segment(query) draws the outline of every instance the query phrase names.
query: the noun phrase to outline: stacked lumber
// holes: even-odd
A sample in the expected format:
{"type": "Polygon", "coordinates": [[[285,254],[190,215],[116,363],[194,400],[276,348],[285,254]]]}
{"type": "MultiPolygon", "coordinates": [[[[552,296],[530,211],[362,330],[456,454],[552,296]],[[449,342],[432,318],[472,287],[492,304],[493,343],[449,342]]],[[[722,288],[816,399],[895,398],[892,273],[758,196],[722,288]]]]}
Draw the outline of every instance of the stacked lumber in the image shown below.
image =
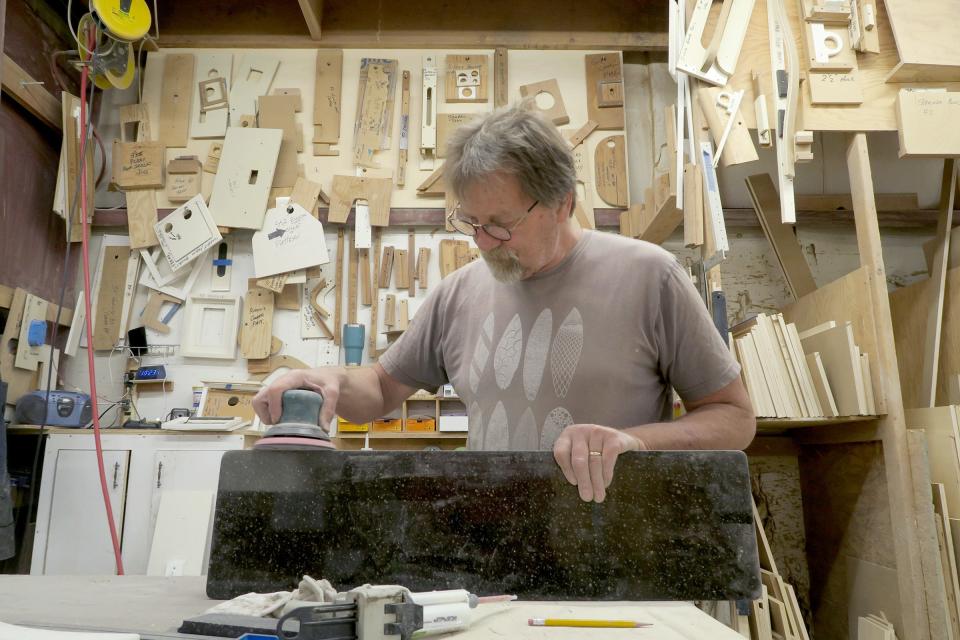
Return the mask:
{"type": "Polygon", "coordinates": [[[871,381],[869,357],[855,344],[852,323],[829,321],[801,332],[780,313],[772,315],[760,314],[733,328],[730,337],[731,347],[742,369],[742,376],[758,417],[783,418],[813,418],[855,415],[876,415],[876,410],[871,381]]]}

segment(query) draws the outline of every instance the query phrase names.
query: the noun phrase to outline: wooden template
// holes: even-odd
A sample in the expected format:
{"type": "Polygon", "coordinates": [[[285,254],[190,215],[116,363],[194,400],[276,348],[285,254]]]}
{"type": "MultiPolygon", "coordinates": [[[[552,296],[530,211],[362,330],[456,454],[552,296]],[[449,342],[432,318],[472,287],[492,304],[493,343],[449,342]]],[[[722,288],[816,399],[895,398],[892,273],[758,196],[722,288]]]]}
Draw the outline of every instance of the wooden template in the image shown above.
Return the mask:
{"type": "Polygon", "coordinates": [[[234,359],[236,354],[239,312],[239,299],[235,297],[206,294],[200,296],[190,296],[185,308],[181,343],[178,355],[186,357],[221,359],[234,359]],[[208,318],[213,326],[206,327],[208,318]]]}
{"type": "Polygon", "coordinates": [[[186,147],[189,140],[189,130],[192,100],[194,92],[194,73],[195,61],[194,54],[167,54],[164,59],[164,69],[162,81],[158,140],[168,147],[186,147]]]}
{"type": "Polygon", "coordinates": [[[253,277],[254,285],[266,289],[275,293],[281,293],[286,286],[289,277],[289,273],[286,272],[275,275],[258,279],[253,277]]]}
{"type": "Polygon", "coordinates": [[[358,96],[356,121],[354,131],[353,163],[358,166],[375,168],[379,166],[374,157],[377,152],[390,148],[390,134],[392,127],[393,99],[397,77],[397,61],[363,58],[361,62],[360,85],[358,96]]]}
{"type": "Polygon", "coordinates": [[[329,291],[325,278],[320,277],[316,278],[308,278],[301,290],[300,313],[300,339],[308,339],[333,338],[333,333],[325,321],[329,314],[321,305],[321,300],[329,291]]]}
{"type": "Polygon", "coordinates": [[[421,291],[428,289],[428,279],[429,267],[430,247],[420,247],[416,265],[417,274],[416,278],[421,291]]]}
{"type": "Polygon", "coordinates": [[[475,54],[459,55],[449,54],[445,60],[446,68],[445,101],[449,103],[485,103],[488,99],[488,56],[484,54],[475,54]]]}
{"type": "Polygon", "coordinates": [[[206,80],[202,80],[198,82],[198,91],[201,110],[205,113],[221,109],[227,109],[229,101],[226,79],[219,77],[214,77],[206,80]]]}
{"type": "Polygon", "coordinates": [[[407,252],[408,272],[407,280],[408,282],[408,294],[410,298],[415,297],[416,293],[415,281],[417,277],[416,264],[416,237],[414,229],[408,229],[408,248],[407,252]]]}
{"type": "Polygon", "coordinates": [[[388,328],[388,332],[396,326],[396,296],[393,294],[386,294],[385,298],[384,313],[384,326],[388,328]]]}
{"type": "Polygon", "coordinates": [[[315,217],[319,217],[317,207],[322,191],[321,185],[305,178],[300,177],[295,182],[290,198],[290,202],[298,205],[310,213],[315,217]]]}
{"type": "Polygon", "coordinates": [[[246,53],[239,60],[237,73],[230,92],[229,116],[231,128],[239,126],[242,117],[256,114],[256,105],[258,97],[268,95],[270,87],[280,63],[280,56],[246,53]]]}
{"type": "Polygon", "coordinates": [[[164,168],[166,147],[161,142],[123,142],[119,140],[114,140],[112,152],[112,176],[111,183],[121,190],[148,189],[158,189],[164,187],[164,168]]]}
{"type": "Polygon", "coordinates": [[[589,120],[596,122],[598,130],[623,130],[625,126],[623,101],[624,95],[621,52],[612,52],[585,55],[587,111],[589,120]]]}
{"type": "Polygon", "coordinates": [[[31,294],[27,293],[25,297],[22,315],[20,324],[14,365],[18,368],[32,371],[36,371],[43,356],[43,345],[31,346],[28,341],[28,336],[31,324],[35,322],[44,322],[44,341],[46,341],[47,328],[46,319],[48,304],[45,300],[31,294]]]}
{"type": "Polygon", "coordinates": [[[598,127],[598,122],[589,119],[585,124],[566,138],[567,141],[574,150],[579,145],[598,127]]]}
{"type": "Polygon", "coordinates": [[[171,203],[183,203],[202,192],[202,165],[195,155],[173,159],[167,164],[166,197],[171,203]]]}
{"type": "Polygon", "coordinates": [[[394,246],[387,246],[382,248],[382,258],[380,262],[380,268],[378,274],[378,288],[389,288],[391,276],[393,270],[395,250],[394,246]]]}
{"type": "Polygon", "coordinates": [[[754,0],[726,0],[723,4],[707,47],[703,45],[704,34],[713,0],[696,0],[693,5],[686,31],[682,38],[676,61],[677,68],[688,74],[717,86],[725,85],[735,70],[753,10],[754,0]]]}
{"type": "MultiPolygon", "coordinates": [[[[549,120],[558,126],[568,124],[570,120],[556,78],[520,86],[520,93],[523,98],[533,97],[536,108],[549,120]],[[542,108],[537,101],[540,94],[547,94],[550,107],[542,108]]],[[[595,119],[591,114],[591,119],[595,119]]]]}
{"type": "Polygon", "coordinates": [[[398,147],[397,176],[397,186],[402,187],[405,185],[409,146],[410,104],[410,71],[405,69],[402,73],[401,96],[400,131],[398,147]]]}
{"type": "Polygon", "coordinates": [[[270,357],[275,299],[275,294],[259,287],[253,287],[247,291],[243,307],[242,317],[239,340],[240,352],[241,356],[248,359],[258,359],[270,357]]]}
{"type": "Polygon", "coordinates": [[[696,92],[703,113],[709,127],[712,138],[718,149],[722,140],[724,144],[719,161],[720,166],[726,167],[753,162],[759,159],[741,112],[743,105],[742,100],[734,113],[730,115],[728,105],[733,107],[730,94],[716,87],[701,86],[696,92]]]}
{"type": "Polygon", "coordinates": [[[423,57],[422,62],[421,124],[420,149],[420,169],[427,170],[433,170],[436,158],[437,134],[436,128],[437,112],[437,85],[438,75],[435,56],[428,55],[423,57]]]}
{"type": "Polygon", "coordinates": [[[379,314],[379,284],[381,253],[381,229],[375,227],[372,231],[373,239],[373,245],[372,249],[374,262],[371,274],[372,295],[370,329],[368,338],[369,342],[369,347],[368,352],[375,355],[377,351],[377,337],[379,334],[378,318],[379,314]]]}
{"type": "Polygon", "coordinates": [[[228,53],[218,53],[198,52],[197,57],[196,71],[198,99],[192,100],[190,128],[190,137],[196,139],[221,138],[225,135],[228,124],[230,91],[229,93],[233,64],[233,55],[228,53]],[[211,81],[218,81],[223,83],[219,90],[223,92],[223,97],[228,100],[224,106],[211,109],[204,109],[204,100],[213,96],[218,90],[211,86],[211,81]]]}
{"type": "Polygon", "coordinates": [[[703,216],[704,212],[703,193],[703,181],[700,166],[689,163],[684,166],[683,179],[684,194],[683,199],[683,220],[684,246],[690,248],[703,245],[704,227],[703,216]]]}
{"type": "Polygon", "coordinates": [[[348,248],[348,283],[347,287],[348,297],[348,305],[347,322],[355,325],[358,321],[359,278],[359,251],[356,246],[355,239],[356,231],[348,232],[347,242],[348,248]]]}
{"type": "Polygon", "coordinates": [[[258,127],[266,129],[280,129],[283,133],[272,185],[273,189],[293,187],[299,175],[298,152],[302,150],[303,142],[303,136],[295,117],[297,105],[300,101],[299,96],[285,95],[272,95],[258,97],[258,127]]]}
{"type": "Polygon", "coordinates": [[[620,135],[606,137],[598,143],[595,149],[594,164],[597,194],[608,204],[615,207],[628,207],[629,186],[627,180],[626,151],[625,137],[620,135]]]}
{"type": "Polygon", "coordinates": [[[509,101],[508,90],[508,52],[506,48],[498,47],[494,53],[494,87],[493,91],[494,105],[497,108],[507,105],[509,101]]]}
{"type": "MultiPolygon", "coordinates": [[[[36,389],[36,372],[17,368],[15,364],[16,354],[20,339],[26,298],[28,294],[24,289],[16,288],[14,292],[0,342],[0,376],[8,384],[7,395],[7,404],[13,404],[24,394],[36,389]]],[[[82,314],[80,321],[75,315],[75,321],[70,330],[82,327],[82,314]]]]}
{"type": "Polygon", "coordinates": [[[338,144],[340,139],[340,118],[343,59],[343,51],[338,49],[319,49],[317,53],[316,62],[313,122],[314,126],[313,139],[313,152],[314,156],[339,155],[339,151],[333,150],[332,146],[338,144]]]}
{"type": "Polygon", "coordinates": [[[221,235],[201,195],[197,195],[155,225],[155,231],[172,272],[178,271],[184,266],[204,253],[211,247],[222,239],[221,235]]]}
{"type": "Polygon", "coordinates": [[[842,25],[831,25],[818,22],[806,22],[801,25],[806,54],[804,66],[812,72],[826,71],[846,73],[858,69],[856,53],[850,45],[849,35],[847,27],[842,25]]]}
{"type": "Polygon", "coordinates": [[[589,155],[584,144],[573,146],[573,156],[577,182],[577,199],[574,212],[575,218],[582,228],[594,229],[596,227],[593,200],[593,172],[590,167],[589,155]]]}
{"type": "Polygon", "coordinates": [[[122,329],[120,322],[123,312],[124,290],[130,246],[107,245],[103,249],[97,296],[94,309],[93,334],[93,350],[110,350],[116,346],[122,329]]]}
{"type": "Polygon", "coordinates": [[[263,222],[263,228],[253,234],[252,245],[256,278],[261,278],[323,264],[329,262],[322,222],[298,205],[289,202],[286,206],[276,207],[268,211],[263,222]]]}
{"type": "Polygon", "coordinates": [[[358,198],[366,200],[370,210],[370,225],[375,226],[389,226],[390,203],[392,188],[392,178],[383,178],[334,175],[331,190],[331,200],[328,215],[328,222],[342,224],[347,222],[349,212],[358,198]]]}
{"type": "Polygon", "coordinates": [[[758,174],[746,178],[747,189],[760,224],[777,257],[792,295],[797,299],[816,290],[817,286],[792,227],[781,222],[780,201],[773,181],[768,174],[758,174]]]}
{"type": "Polygon", "coordinates": [[[148,251],[141,249],[140,253],[144,263],[144,268],[140,275],[139,284],[146,287],[183,300],[187,298],[203,266],[203,260],[195,260],[189,270],[182,270],[176,273],[171,271],[166,260],[160,260],[162,252],[158,246],[148,251]]]}
{"type": "Polygon", "coordinates": [[[365,306],[371,306],[372,302],[372,293],[369,249],[357,249],[360,268],[359,276],[360,282],[360,302],[365,306]]]}
{"type": "Polygon", "coordinates": [[[162,308],[165,303],[169,303],[175,305],[181,305],[183,301],[172,296],[155,291],[150,291],[146,305],[141,315],[141,321],[145,327],[163,335],[169,334],[171,329],[168,325],[163,323],[160,319],[160,315],[162,308]]]}
{"type": "Polygon", "coordinates": [[[960,91],[915,91],[900,89],[895,102],[899,142],[899,157],[960,157],[960,130],[956,125],[960,120],[960,91]]]}
{"type": "Polygon", "coordinates": [[[431,197],[441,197],[445,196],[446,188],[444,180],[442,180],[443,176],[444,165],[440,164],[417,188],[418,196],[431,197]]]}
{"type": "Polygon", "coordinates": [[[408,250],[402,249],[396,249],[394,259],[394,282],[397,289],[400,290],[406,289],[410,286],[409,279],[408,250]]]}
{"type": "Polygon", "coordinates": [[[408,306],[409,302],[407,298],[403,298],[398,301],[398,308],[395,329],[398,331],[404,331],[408,328],[409,322],[409,313],[408,306]]]}
{"type": "Polygon", "coordinates": [[[210,211],[219,226],[239,228],[261,229],[282,139],[282,131],[271,129],[247,129],[229,126],[224,142],[223,152],[215,179],[209,205],[210,211]]]}
{"type": "MultiPolygon", "coordinates": [[[[130,246],[135,249],[155,246],[159,242],[153,230],[158,217],[157,211],[156,190],[146,190],[137,190],[126,193],[127,214],[130,239],[130,246]]],[[[127,137],[128,128],[132,125],[137,129],[134,138],[136,142],[146,142],[151,140],[150,122],[146,105],[139,104],[120,107],[120,122],[121,140],[125,142],[131,141],[127,137]]]]}
{"type": "Polygon", "coordinates": [[[223,141],[216,141],[211,143],[206,160],[203,165],[204,172],[216,174],[218,170],[220,158],[222,153],[223,145],[223,141]]]}

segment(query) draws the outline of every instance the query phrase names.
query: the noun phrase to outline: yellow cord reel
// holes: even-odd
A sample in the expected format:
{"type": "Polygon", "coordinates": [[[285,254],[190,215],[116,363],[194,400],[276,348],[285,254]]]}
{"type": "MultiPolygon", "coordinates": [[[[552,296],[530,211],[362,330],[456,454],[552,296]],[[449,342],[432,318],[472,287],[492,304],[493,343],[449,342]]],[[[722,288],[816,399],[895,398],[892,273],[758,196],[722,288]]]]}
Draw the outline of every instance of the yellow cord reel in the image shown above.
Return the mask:
{"type": "Polygon", "coordinates": [[[90,58],[90,49],[98,51],[92,70],[94,84],[101,89],[117,88],[124,89],[130,86],[135,76],[136,68],[132,43],[140,40],[148,34],[151,26],[151,15],[145,0],[91,0],[92,12],[83,16],[78,25],[78,31],[82,44],[79,48],[81,60],[85,62],[90,58]],[[95,34],[95,46],[91,48],[87,46],[83,36],[92,28],[95,34]]]}

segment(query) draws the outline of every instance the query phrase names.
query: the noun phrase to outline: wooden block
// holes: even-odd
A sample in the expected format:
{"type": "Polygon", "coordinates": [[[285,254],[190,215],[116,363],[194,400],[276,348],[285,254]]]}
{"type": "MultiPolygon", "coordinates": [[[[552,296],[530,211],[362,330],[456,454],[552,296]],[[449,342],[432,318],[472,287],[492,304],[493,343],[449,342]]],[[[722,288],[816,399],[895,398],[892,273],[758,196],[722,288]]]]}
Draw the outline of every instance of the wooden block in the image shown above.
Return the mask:
{"type": "Polygon", "coordinates": [[[206,172],[216,174],[219,166],[219,163],[223,147],[223,141],[216,141],[211,143],[206,160],[203,165],[203,170],[206,172]]]}
{"type": "Polygon", "coordinates": [[[408,294],[412,299],[416,293],[415,282],[417,274],[415,262],[416,258],[415,229],[408,229],[408,248],[406,257],[408,270],[407,280],[408,286],[408,294]]]}
{"type": "Polygon", "coordinates": [[[166,196],[169,201],[176,203],[185,202],[202,192],[202,166],[199,160],[194,156],[176,158],[167,164],[166,196]]]}
{"type": "Polygon", "coordinates": [[[922,81],[943,82],[960,80],[960,53],[956,44],[960,41],[960,27],[956,20],[955,6],[932,0],[887,0],[884,4],[895,39],[899,62],[890,73],[887,82],[917,82],[922,81]]]}
{"type": "Polygon", "coordinates": [[[116,139],[113,144],[112,163],[112,184],[121,189],[157,189],[163,187],[164,183],[163,169],[165,160],[165,146],[159,142],[122,142],[116,139]]]}
{"type": "Polygon", "coordinates": [[[285,285],[281,292],[275,296],[275,308],[279,309],[296,311],[300,309],[300,301],[301,295],[299,289],[300,285],[295,283],[285,285]]]}
{"type": "Polygon", "coordinates": [[[456,246],[456,268],[458,269],[463,267],[472,262],[480,257],[479,249],[471,247],[469,242],[465,241],[457,241],[456,246]]]}
{"type": "Polygon", "coordinates": [[[6,403],[12,405],[23,395],[37,388],[37,376],[36,371],[21,369],[15,366],[16,353],[23,322],[26,298],[28,294],[25,290],[17,288],[14,292],[0,342],[0,376],[8,385],[6,403]]]}
{"type": "Polygon", "coordinates": [[[391,275],[393,270],[395,248],[391,246],[387,246],[383,248],[382,258],[380,262],[379,279],[378,278],[379,288],[389,288],[391,275]]]}
{"type": "Polygon", "coordinates": [[[256,287],[248,290],[245,298],[240,335],[240,352],[242,357],[250,359],[266,358],[270,356],[272,335],[274,307],[275,303],[273,293],[262,288],[256,287]]]}
{"type": "Polygon", "coordinates": [[[283,290],[287,283],[289,273],[281,273],[276,275],[257,279],[253,279],[254,285],[274,292],[275,293],[279,293],[283,290]]]}
{"type": "Polygon", "coordinates": [[[417,187],[418,195],[423,196],[444,196],[446,191],[445,183],[442,179],[443,175],[443,165],[441,164],[417,187]]]}
{"type": "Polygon", "coordinates": [[[126,246],[105,246],[95,308],[95,319],[93,325],[93,346],[95,350],[109,350],[115,347],[120,337],[120,321],[123,310],[124,286],[130,247],[126,246]]]}
{"type": "Polygon", "coordinates": [[[807,22],[802,24],[801,29],[803,35],[806,54],[805,61],[801,60],[801,66],[814,71],[849,72],[858,68],[856,54],[850,44],[849,32],[846,26],[807,22]],[[839,51],[831,55],[827,53],[836,49],[839,51]]]}
{"type": "Polygon", "coordinates": [[[586,77],[586,89],[588,118],[596,122],[598,130],[621,130],[625,128],[623,101],[623,85],[621,53],[617,52],[590,54],[585,55],[586,77]]]}
{"type": "Polygon", "coordinates": [[[385,298],[384,321],[384,325],[391,328],[395,326],[396,322],[396,297],[392,294],[387,294],[385,298]]]}
{"type": "Polygon", "coordinates": [[[426,290],[428,286],[429,260],[430,252],[430,247],[420,247],[417,262],[417,282],[418,280],[420,290],[426,290]]]}
{"type": "Polygon", "coordinates": [[[44,322],[44,340],[47,334],[46,317],[49,304],[43,299],[28,293],[25,297],[17,344],[14,364],[17,368],[32,371],[36,371],[44,354],[44,345],[30,346],[28,342],[29,330],[32,323],[37,322],[44,322]]]}
{"type": "Polygon", "coordinates": [[[193,82],[195,61],[194,54],[167,54],[164,60],[164,69],[161,93],[159,131],[158,140],[168,147],[186,147],[189,139],[189,127],[191,112],[191,103],[194,90],[193,82]]]}
{"type": "Polygon", "coordinates": [[[593,131],[597,129],[598,123],[592,120],[588,120],[583,126],[566,138],[572,149],[575,148],[583,142],[593,131]]]}
{"type": "Polygon", "coordinates": [[[697,92],[697,97],[715,145],[718,148],[730,118],[734,118],[734,122],[730,129],[723,147],[719,162],[721,166],[726,167],[753,162],[759,159],[743,117],[742,112],[745,106],[742,101],[736,113],[732,116],[726,113],[726,108],[717,104],[723,89],[716,87],[710,87],[702,86],[697,92]]]}
{"type": "Polygon", "coordinates": [[[328,151],[330,145],[338,143],[340,138],[340,110],[343,58],[343,50],[335,49],[319,49],[316,56],[314,105],[313,122],[314,126],[313,143],[325,145],[328,151]]]}
{"type": "Polygon", "coordinates": [[[626,152],[625,136],[621,135],[607,137],[599,142],[595,150],[594,162],[596,186],[597,192],[606,203],[615,207],[628,207],[628,197],[629,189],[627,181],[626,152]]]}
{"type": "Polygon", "coordinates": [[[864,97],[859,78],[860,71],[856,70],[848,73],[810,72],[806,77],[805,82],[809,89],[812,105],[840,105],[851,104],[855,105],[863,103],[864,97]]]}
{"type": "Polygon", "coordinates": [[[768,174],[758,174],[747,178],[746,183],[756,215],[765,234],[772,247],[783,272],[789,288],[795,299],[799,298],[815,291],[817,286],[809,266],[806,261],[792,226],[781,223],[780,200],[772,179],[768,174]]]}
{"type": "MultiPolygon", "coordinates": [[[[639,223],[634,231],[636,237],[655,244],[663,244],[683,222],[683,211],[676,208],[676,197],[670,196],[661,201],[658,196],[647,199],[640,211],[639,223]]],[[[670,174],[662,174],[656,178],[655,183],[658,187],[657,194],[669,186],[670,174]]],[[[635,208],[631,207],[631,211],[635,208]]]]}
{"type": "Polygon", "coordinates": [[[395,250],[394,267],[395,265],[394,274],[395,285],[398,290],[407,289],[409,286],[409,275],[408,254],[407,250],[401,249],[395,250]]]}
{"type": "Polygon", "coordinates": [[[398,313],[396,321],[396,329],[402,331],[407,330],[409,323],[408,299],[404,298],[399,301],[398,306],[398,313]]]}
{"type": "Polygon", "coordinates": [[[498,47],[494,53],[494,106],[497,108],[507,105],[509,101],[508,92],[508,53],[506,48],[498,47]]]}
{"type": "Polygon", "coordinates": [[[901,89],[897,95],[896,103],[896,114],[900,147],[899,152],[900,157],[960,157],[960,131],[955,124],[960,121],[960,92],[928,91],[912,91],[901,89]]]}
{"type": "Polygon", "coordinates": [[[446,55],[446,73],[445,100],[449,103],[467,103],[488,102],[488,58],[486,54],[451,55],[446,55]]]}
{"type": "Polygon", "coordinates": [[[330,205],[328,215],[328,221],[332,223],[346,223],[349,213],[356,199],[366,199],[370,210],[370,225],[375,226],[389,226],[390,203],[393,185],[391,178],[364,177],[335,175],[333,180],[330,205]]]}
{"type": "MultiPolygon", "coordinates": [[[[537,108],[545,117],[556,125],[565,125],[570,121],[556,78],[520,86],[521,96],[525,98],[533,97],[537,108]],[[541,101],[545,102],[547,106],[541,106],[541,101]],[[548,95],[540,98],[540,94],[548,95]]],[[[601,121],[591,115],[592,120],[601,121]]]]}
{"type": "Polygon", "coordinates": [[[440,265],[441,278],[444,278],[457,269],[456,259],[457,253],[457,241],[444,239],[440,241],[439,261],[440,265]]]}
{"type": "Polygon", "coordinates": [[[358,254],[360,267],[361,303],[366,306],[371,306],[372,302],[372,294],[369,249],[359,249],[358,254]]]}
{"type": "Polygon", "coordinates": [[[441,113],[437,115],[437,157],[442,158],[446,158],[446,153],[447,141],[456,129],[487,114],[479,113],[441,113]]]}
{"type": "Polygon", "coordinates": [[[209,207],[218,225],[237,228],[261,229],[282,140],[282,132],[278,130],[228,127],[219,167],[214,182],[209,207]]]}

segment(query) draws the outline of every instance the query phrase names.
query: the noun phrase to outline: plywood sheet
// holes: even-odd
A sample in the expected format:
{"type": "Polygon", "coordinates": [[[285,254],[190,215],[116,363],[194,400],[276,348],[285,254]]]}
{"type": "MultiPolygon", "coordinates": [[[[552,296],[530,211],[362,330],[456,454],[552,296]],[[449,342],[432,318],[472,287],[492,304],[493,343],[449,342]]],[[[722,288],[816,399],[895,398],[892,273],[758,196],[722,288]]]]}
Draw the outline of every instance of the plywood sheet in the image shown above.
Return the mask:
{"type": "Polygon", "coordinates": [[[104,249],[94,314],[93,333],[94,350],[112,350],[118,342],[122,328],[120,323],[123,312],[124,289],[130,246],[106,246],[104,249]]]}
{"type": "Polygon", "coordinates": [[[260,229],[262,225],[282,139],[282,131],[274,129],[248,129],[230,126],[227,131],[218,171],[216,175],[210,200],[210,211],[219,226],[260,229]]]}
{"type": "Polygon", "coordinates": [[[960,22],[957,18],[960,5],[954,0],[886,0],[882,3],[886,8],[895,40],[900,63],[890,77],[890,82],[933,81],[960,81],[960,22]]]}
{"type": "Polygon", "coordinates": [[[960,157],[960,129],[957,125],[960,120],[960,92],[928,91],[915,91],[901,90],[897,95],[896,106],[900,157],[960,157]]]}

